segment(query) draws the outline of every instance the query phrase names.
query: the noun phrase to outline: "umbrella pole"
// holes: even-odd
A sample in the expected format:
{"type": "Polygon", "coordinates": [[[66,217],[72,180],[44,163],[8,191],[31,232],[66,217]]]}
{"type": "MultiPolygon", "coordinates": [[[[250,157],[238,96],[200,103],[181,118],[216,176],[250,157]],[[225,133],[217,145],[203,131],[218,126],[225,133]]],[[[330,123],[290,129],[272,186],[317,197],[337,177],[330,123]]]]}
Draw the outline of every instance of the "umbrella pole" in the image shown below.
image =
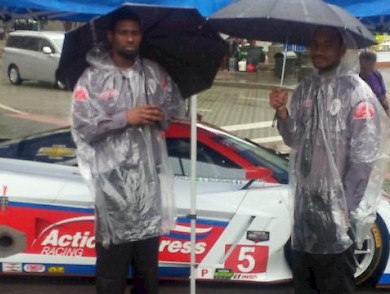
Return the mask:
{"type": "Polygon", "coordinates": [[[191,257],[190,262],[191,262],[190,285],[190,294],[196,294],[196,257],[195,253],[196,237],[195,231],[196,227],[196,180],[197,172],[196,174],[197,152],[197,95],[193,95],[190,99],[191,123],[191,192],[190,215],[189,215],[191,222],[191,257]]]}
{"type": "Polygon", "coordinates": [[[286,61],[287,55],[287,45],[288,47],[287,41],[284,49],[284,53],[282,66],[282,70],[280,83],[280,87],[282,87],[284,82],[285,72],[286,61]]]}
{"type": "MultiPolygon", "coordinates": [[[[288,45],[287,41],[284,50],[282,68],[280,84],[280,88],[282,87],[284,82],[285,70],[287,55],[287,43],[288,45]]],[[[275,127],[277,123],[277,111],[275,111],[275,112],[272,123],[272,127],[275,127]]]]}

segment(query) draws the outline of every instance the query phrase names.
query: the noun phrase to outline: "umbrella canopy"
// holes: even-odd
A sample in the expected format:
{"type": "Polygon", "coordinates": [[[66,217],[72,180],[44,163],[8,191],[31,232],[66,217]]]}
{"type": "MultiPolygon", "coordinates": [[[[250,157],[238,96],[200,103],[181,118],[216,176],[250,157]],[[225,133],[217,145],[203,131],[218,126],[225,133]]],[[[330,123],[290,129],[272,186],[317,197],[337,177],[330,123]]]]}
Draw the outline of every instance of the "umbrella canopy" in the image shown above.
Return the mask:
{"type": "Polygon", "coordinates": [[[310,45],[311,36],[316,26],[328,26],[337,28],[341,31],[347,31],[353,38],[358,48],[363,48],[376,44],[376,40],[368,30],[355,18],[347,12],[333,5],[329,5],[321,0],[240,0],[222,8],[209,19],[209,22],[221,32],[238,37],[283,43],[303,45],[310,45]]]}
{"type": "Polygon", "coordinates": [[[222,60],[227,50],[226,44],[215,30],[205,20],[196,9],[184,8],[176,8],[146,5],[126,4],[119,8],[84,25],[66,34],[59,66],[56,73],[56,78],[63,83],[71,90],[88,64],[85,59],[86,55],[93,46],[101,43],[107,44],[106,37],[111,18],[119,11],[127,11],[137,14],[142,21],[143,31],[144,36],[140,51],[142,56],[155,61],[165,68],[177,84],[183,97],[188,97],[210,87],[220,66],[222,60]]]}

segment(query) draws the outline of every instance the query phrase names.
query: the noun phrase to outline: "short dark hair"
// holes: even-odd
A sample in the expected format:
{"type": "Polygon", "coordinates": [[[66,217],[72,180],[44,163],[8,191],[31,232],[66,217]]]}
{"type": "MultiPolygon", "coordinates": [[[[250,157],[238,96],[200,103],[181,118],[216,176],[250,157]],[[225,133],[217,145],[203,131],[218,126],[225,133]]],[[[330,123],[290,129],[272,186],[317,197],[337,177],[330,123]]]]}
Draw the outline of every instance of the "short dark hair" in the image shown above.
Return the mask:
{"type": "Polygon", "coordinates": [[[329,26],[317,26],[315,30],[316,31],[318,29],[328,29],[332,30],[336,32],[337,40],[338,44],[341,46],[345,46],[345,40],[341,31],[337,28],[329,26]]]}
{"type": "Polygon", "coordinates": [[[119,10],[115,12],[114,12],[111,17],[109,26],[109,30],[112,32],[114,32],[117,24],[122,21],[126,20],[131,21],[133,21],[139,24],[142,29],[142,24],[141,20],[138,15],[131,11],[127,10],[119,10]]]}
{"type": "Polygon", "coordinates": [[[371,62],[376,62],[377,58],[377,56],[375,52],[367,50],[368,51],[362,51],[359,55],[359,59],[361,60],[365,60],[371,62]]]}

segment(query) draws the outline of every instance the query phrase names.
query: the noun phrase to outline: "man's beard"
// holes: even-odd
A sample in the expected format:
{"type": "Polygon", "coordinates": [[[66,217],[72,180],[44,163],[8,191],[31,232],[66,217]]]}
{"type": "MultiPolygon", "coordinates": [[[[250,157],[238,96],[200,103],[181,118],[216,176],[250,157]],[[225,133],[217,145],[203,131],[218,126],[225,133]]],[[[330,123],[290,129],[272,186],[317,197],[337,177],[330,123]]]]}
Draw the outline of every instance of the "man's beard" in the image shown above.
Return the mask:
{"type": "Polygon", "coordinates": [[[138,54],[138,50],[119,50],[118,49],[117,54],[126,59],[130,61],[134,61],[136,57],[138,54]]]}
{"type": "Polygon", "coordinates": [[[341,62],[339,59],[338,61],[330,65],[320,68],[318,68],[318,70],[320,74],[324,74],[332,72],[338,68],[341,62]]]}

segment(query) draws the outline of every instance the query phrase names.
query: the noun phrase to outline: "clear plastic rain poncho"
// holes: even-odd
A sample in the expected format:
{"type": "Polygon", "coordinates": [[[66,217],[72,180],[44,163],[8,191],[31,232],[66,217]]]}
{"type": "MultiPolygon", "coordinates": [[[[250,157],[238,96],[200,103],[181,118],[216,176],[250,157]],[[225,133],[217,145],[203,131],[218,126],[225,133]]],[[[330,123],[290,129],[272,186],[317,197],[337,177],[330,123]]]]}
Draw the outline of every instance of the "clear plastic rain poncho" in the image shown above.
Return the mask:
{"type": "Polygon", "coordinates": [[[342,62],[332,75],[323,77],[316,73],[304,80],[293,93],[289,110],[289,116],[285,121],[278,120],[278,128],[286,144],[292,147],[290,158],[290,191],[294,200],[294,215],[292,239],[292,247],[296,250],[316,254],[341,253],[354,243],[360,248],[375,220],[389,151],[390,125],[389,120],[375,95],[370,88],[358,75],[359,63],[357,50],[347,50],[342,62]]]}
{"type": "Polygon", "coordinates": [[[184,103],[176,85],[161,67],[149,60],[137,58],[134,65],[128,69],[120,69],[115,67],[108,52],[97,50],[91,50],[86,58],[90,65],[80,78],[73,93],[72,116],[72,133],[77,145],[77,153],[80,170],[95,198],[96,220],[96,240],[106,246],[145,239],[167,233],[174,222],[173,175],[169,166],[163,130],[168,126],[172,117],[181,117],[184,113],[184,103]],[[156,126],[128,126],[126,119],[126,111],[137,106],[154,103],[164,110],[164,121],[156,126]]]}

